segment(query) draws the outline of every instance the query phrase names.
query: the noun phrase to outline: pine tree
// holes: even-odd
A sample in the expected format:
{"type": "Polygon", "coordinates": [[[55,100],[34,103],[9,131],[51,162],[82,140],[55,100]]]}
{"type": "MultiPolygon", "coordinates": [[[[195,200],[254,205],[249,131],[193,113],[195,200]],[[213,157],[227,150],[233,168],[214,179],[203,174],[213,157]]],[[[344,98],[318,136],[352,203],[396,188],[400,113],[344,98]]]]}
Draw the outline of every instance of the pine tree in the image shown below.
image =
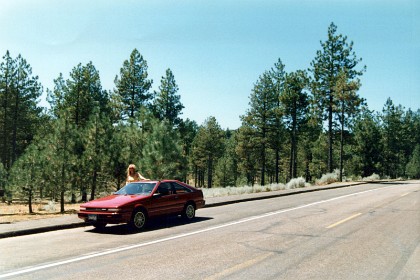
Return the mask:
{"type": "Polygon", "coordinates": [[[6,170],[1,162],[0,163],[0,190],[1,194],[0,195],[2,202],[5,202],[5,196],[7,195],[6,190],[6,184],[8,175],[6,170]]]}
{"type": "Polygon", "coordinates": [[[10,121],[10,117],[12,114],[12,109],[13,91],[13,81],[15,74],[15,61],[11,57],[8,50],[3,58],[4,62],[0,63],[0,88],[1,86],[0,95],[1,106],[0,117],[1,125],[0,132],[1,140],[2,138],[0,151],[1,155],[1,161],[5,169],[9,170],[12,164],[12,155],[10,143],[11,143],[12,122],[10,121]]]}
{"type": "Polygon", "coordinates": [[[382,157],[383,153],[382,136],[379,117],[371,111],[364,105],[360,114],[355,121],[353,130],[354,136],[354,145],[353,158],[355,174],[359,174],[363,177],[367,177],[373,174],[380,174],[380,164],[383,160],[382,157]]]}
{"type": "Polygon", "coordinates": [[[0,64],[0,135],[2,140],[0,144],[0,159],[6,169],[10,168],[15,160],[21,155],[32,140],[37,130],[41,120],[42,114],[42,108],[38,107],[38,99],[42,93],[42,87],[38,81],[38,77],[32,75],[32,68],[20,54],[15,60],[11,57],[8,50],[3,58],[5,61],[0,64]]]}
{"type": "MultiPolygon", "coordinates": [[[[182,152],[183,156],[187,158],[189,162],[187,169],[187,174],[192,174],[193,167],[191,167],[191,158],[192,144],[198,130],[198,124],[194,121],[192,121],[187,118],[186,121],[182,120],[178,128],[177,129],[181,138],[182,148],[182,152]]],[[[188,178],[186,176],[183,181],[187,182],[188,178]]]]}
{"type": "Polygon", "coordinates": [[[281,108],[281,104],[280,97],[284,93],[286,76],[285,67],[280,58],[279,58],[270,72],[274,85],[275,94],[277,95],[277,106],[274,110],[274,124],[273,131],[271,131],[270,142],[270,147],[274,150],[275,156],[275,182],[279,184],[280,164],[280,158],[281,150],[284,142],[285,128],[284,130],[283,116],[284,112],[281,108]]]}
{"type": "Polygon", "coordinates": [[[310,173],[314,175],[315,178],[321,178],[322,175],[328,173],[327,158],[328,144],[327,138],[329,137],[324,133],[320,133],[317,138],[312,145],[311,154],[312,155],[311,162],[309,165],[310,173]]]}
{"type": "MultiPolygon", "coordinates": [[[[249,125],[250,121],[243,120],[243,124],[241,126],[238,130],[237,135],[237,145],[235,150],[238,157],[238,170],[244,175],[246,179],[245,183],[248,185],[254,185],[256,181],[257,177],[257,173],[259,161],[258,141],[254,136],[255,132],[254,128],[249,125]]],[[[249,116],[245,116],[246,119],[249,116]]]]}
{"type": "MultiPolygon", "coordinates": [[[[111,130],[110,120],[105,113],[101,114],[98,106],[96,106],[83,133],[82,138],[84,143],[85,149],[82,160],[86,170],[86,174],[91,174],[91,182],[86,182],[86,186],[91,184],[90,200],[94,200],[97,190],[98,180],[101,174],[106,174],[106,167],[109,162],[110,152],[108,148],[110,143],[110,136],[108,132],[111,130]]],[[[83,194],[82,201],[86,201],[86,188],[83,194]]],[[[103,175],[103,179],[110,179],[109,176],[103,175]]]]}
{"type": "Polygon", "coordinates": [[[339,177],[339,181],[341,182],[343,178],[344,144],[344,136],[345,128],[350,128],[352,124],[353,118],[358,114],[360,110],[360,106],[364,104],[364,99],[359,97],[357,93],[361,85],[359,80],[349,81],[347,77],[346,69],[343,69],[339,74],[334,94],[335,94],[337,101],[335,108],[335,110],[340,126],[340,154],[339,177]]]}
{"type": "Polygon", "coordinates": [[[54,91],[49,93],[49,98],[52,112],[56,118],[62,117],[64,112],[76,129],[71,136],[74,143],[74,148],[73,153],[76,157],[77,162],[74,166],[74,174],[76,175],[71,178],[72,182],[72,203],[76,202],[75,192],[79,189],[83,192],[83,200],[85,197],[83,179],[87,177],[86,170],[83,170],[82,157],[85,150],[82,137],[83,132],[93,113],[96,106],[100,108],[101,112],[108,112],[108,99],[107,92],[102,89],[99,73],[90,61],[85,67],[79,63],[70,73],[70,78],[65,82],[62,73],[55,81],[54,91]]]}
{"type": "MultiPolygon", "coordinates": [[[[401,143],[402,154],[401,157],[401,165],[407,165],[411,158],[414,151],[415,145],[420,145],[420,138],[418,134],[420,134],[420,111],[419,109],[416,115],[410,108],[404,112],[402,120],[401,143]]],[[[404,178],[408,175],[404,173],[404,178]]]]}
{"type": "Polygon", "coordinates": [[[37,180],[39,177],[36,173],[40,172],[38,158],[39,160],[39,150],[37,146],[32,143],[26,150],[25,152],[13,166],[11,172],[11,180],[14,186],[19,186],[16,191],[22,193],[26,195],[28,206],[28,210],[31,215],[33,212],[32,203],[34,195],[37,185],[37,180]]]}
{"type": "Polygon", "coordinates": [[[337,103],[337,97],[334,90],[338,81],[340,72],[345,71],[347,75],[347,80],[352,81],[357,77],[362,75],[366,67],[361,70],[357,70],[356,67],[362,60],[358,59],[353,49],[353,42],[347,43],[347,37],[340,34],[336,35],[337,27],[334,23],[331,23],[328,29],[328,38],[325,42],[321,42],[322,50],[318,50],[315,58],[311,63],[311,71],[313,75],[313,81],[312,86],[319,113],[328,121],[328,171],[332,172],[334,168],[333,158],[334,124],[334,108],[337,103]]]}
{"type": "Polygon", "coordinates": [[[171,70],[167,68],[165,77],[162,77],[161,81],[161,85],[159,86],[159,90],[156,94],[156,97],[154,101],[153,108],[156,117],[161,120],[167,120],[171,126],[178,126],[181,122],[182,119],[178,116],[183,112],[181,112],[184,107],[180,101],[180,95],[176,95],[179,89],[177,85],[173,74],[171,70]]]}
{"type": "Polygon", "coordinates": [[[72,179],[76,177],[74,166],[80,164],[78,160],[77,156],[74,152],[75,144],[75,139],[74,135],[78,131],[70,116],[70,112],[62,111],[60,117],[53,122],[51,134],[46,140],[47,140],[45,152],[46,153],[45,157],[48,159],[46,167],[50,174],[50,182],[53,188],[52,191],[59,194],[60,204],[60,211],[64,213],[65,197],[66,192],[71,191],[72,195],[72,201],[74,198],[74,189],[73,185],[74,183],[72,179]]]}
{"type": "Polygon", "coordinates": [[[221,158],[217,162],[215,169],[215,184],[222,187],[232,186],[236,186],[238,178],[238,158],[235,149],[237,145],[237,138],[235,132],[226,131],[226,137],[224,145],[225,150],[221,158]]]}
{"type": "Polygon", "coordinates": [[[415,179],[420,179],[420,144],[417,144],[406,167],[406,172],[409,177],[415,179]]]}
{"type": "Polygon", "coordinates": [[[241,117],[242,119],[243,125],[250,127],[254,137],[255,137],[259,152],[260,158],[260,184],[265,186],[265,179],[267,160],[268,143],[270,142],[270,136],[275,135],[274,131],[278,129],[276,120],[278,112],[277,110],[278,106],[278,97],[270,72],[265,72],[259,79],[255,85],[250,97],[250,108],[247,112],[246,115],[241,117]]]}
{"type": "Polygon", "coordinates": [[[204,124],[200,126],[196,136],[194,139],[193,144],[192,158],[193,164],[197,167],[197,171],[202,173],[200,177],[203,181],[199,180],[199,186],[203,186],[204,180],[204,174],[207,173],[207,187],[211,188],[213,184],[214,167],[218,159],[222,156],[224,147],[223,148],[224,133],[217,121],[215,117],[209,117],[204,123],[204,124]]]}
{"type": "Polygon", "coordinates": [[[299,133],[304,129],[304,127],[308,120],[308,108],[309,102],[308,95],[305,91],[308,85],[308,79],[306,74],[304,71],[298,70],[298,71],[290,73],[286,75],[285,88],[280,96],[280,100],[282,105],[282,109],[284,116],[285,124],[290,135],[290,154],[289,177],[288,179],[297,178],[297,153],[299,133]]]}
{"type": "Polygon", "coordinates": [[[403,175],[405,170],[405,165],[402,161],[403,141],[403,123],[404,111],[401,105],[396,106],[389,97],[388,98],[382,111],[383,142],[384,148],[384,159],[383,164],[385,175],[390,176],[393,178],[397,178],[403,175]]]}
{"type": "Polygon", "coordinates": [[[148,140],[144,147],[144,155],[140,164],[141,169],[146,177],[159,180],[167,178],[175,178],[181,180],[186,177],[186,159],[182,154],[182,147],[178,133],[171,126],[168,121],[153,120],[152,123],[152,129],[148,132],[146,137],[148,140]]]}
{"type": "Polygon", "coordinates": [[[125,121],[130,120],[131,124],[137,118],[142,108],[148,107],[148,104],[152,97],[152,95],[149,91],[152,85],[152,80],[148,80],[148,75],[147,68],[148,70],[147,62],[139,52],[137,49],[134,49],[130,55],[129,60],[125,60],[121,69],[120,70],[120,77],[116,76],[115,81],[116,89],[115,94],[120,98],[113,98],[120,101],[120,118],[125,121]]]}

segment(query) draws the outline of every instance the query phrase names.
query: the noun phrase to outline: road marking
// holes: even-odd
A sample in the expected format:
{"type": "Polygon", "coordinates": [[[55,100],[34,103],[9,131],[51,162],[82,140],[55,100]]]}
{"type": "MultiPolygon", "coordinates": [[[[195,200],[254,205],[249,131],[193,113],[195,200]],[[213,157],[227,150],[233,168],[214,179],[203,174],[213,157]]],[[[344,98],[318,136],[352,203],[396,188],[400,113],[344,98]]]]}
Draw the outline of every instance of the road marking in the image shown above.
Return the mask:
{"type": "Polygon", "coordinates": [[[211,231],[244,223],[268,217],[285,213],[310,207],[334,201],[379,190],[383,188],[375,188],[377,189],[368,190],[350,194],[311,203],[291,208],[270,212],[257,216],[253,216],[236,221],[191,232],[187,233],[142,243],[125,246],[92,253],[83,255],[69,259],[50,263],[33,266],[10,272],[4,274],[0,274],[0,279],[37,271],[50,268],[94,258],[108,255],[139,248],[160,243],[178,239],[211,231]]]}
{"type": "Polygon", "coordinates": [[[235,272],[240,271],[247,268],[259,263],[270,257],[274,255],[274,254],[275,253],[271,252],[270,253],[264,254],[252,259],[242,263],[240,263],[232,267],[226,269],[222,271],[204,279],[205,280],[223,279],[235,272]]]}
{"type": "Polygon", "coordinates": [[[378,205],[373,207],[374,208],[380,208],[387,204],[391,203],[387,201],[384,202],[378,205]]]}
{"type": "Polygon", "coordinates": [[[329,229],[339,225],[346,222],[359,216],[363,214],[362,213],[358,213],[356,214],[355,214],[347,218],[342,220],[330,225],[327,227],[325,228],[329,229]]]}
{"type": "MultiPolygon", "coordinates": [[[[392,202],[386,201],[380,204],[375,206],[374,208],[380,208],[386,204],[388,204],[392,202]]],[[[411,193],[409,193],[408,191],[408,193],[404,193],[401,195],[399,196],[402,197],[403,197],[411,193]]]]}

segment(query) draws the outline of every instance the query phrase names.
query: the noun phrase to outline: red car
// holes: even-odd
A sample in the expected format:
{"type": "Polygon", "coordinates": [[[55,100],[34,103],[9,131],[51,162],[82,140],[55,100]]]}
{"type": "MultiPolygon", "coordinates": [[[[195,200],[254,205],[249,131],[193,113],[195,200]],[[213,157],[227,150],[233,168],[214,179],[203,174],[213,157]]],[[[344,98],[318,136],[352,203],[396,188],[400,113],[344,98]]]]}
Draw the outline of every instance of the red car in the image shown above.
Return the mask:
{"type": "Polygon", "coordinates": [[[196,209],[202,208],[205,204],[202,191],[176,180],[165,180],[161,181],[143,181],[130,183],[113,194],[109,196],[98,199],[82,204],[78,213],[78,217],[90,223],[97,228],[102,228],[109,224],[127,223],[136,230],[140,230],[144,228],[149,218],[166,215],[182,215],[183,219],[190,220],[194,218],[196,209]]]}

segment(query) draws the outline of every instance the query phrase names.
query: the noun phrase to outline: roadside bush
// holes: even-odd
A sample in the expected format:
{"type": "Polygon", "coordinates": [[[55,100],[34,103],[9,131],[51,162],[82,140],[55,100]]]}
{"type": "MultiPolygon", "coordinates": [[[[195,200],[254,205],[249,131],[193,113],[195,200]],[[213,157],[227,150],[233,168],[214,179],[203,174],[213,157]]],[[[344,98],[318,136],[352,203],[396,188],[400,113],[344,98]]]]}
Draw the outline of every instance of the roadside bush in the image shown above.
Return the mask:
{"type": "Polygon", "coordinates": [[[272,191],[283,190],[286,188],[284,184],[272,184],[264,186],[257,185],[253,186],[231,187],[224,187],[226,188],[218,187],[213,188],[207,189],[209,188],[203,188],[202,190],[205,198],[206,197],[217,197],[233,195],[237,195],[255,193],[265,192],[272,191]]]}
{"type": "Polygon", "coordinates": [[[306,182],[304,178],[302,177],[298,177],[300,178],[296,178],[292,179],[286,184],[285,189],[291,189],[300,188],[304,188],[306,186],[306,182]]]}
{"type": "Polygon", "coordinates": [[[380,180],[380,176],[377,174],[373,173],[373,174],[367,177],[362,178],[362,181],[371,181],[380,180]]]}
{"type": "Polygon", "coordinates": [[[323,174],[321,178],[316,180],[316,185],[319,185],[330,184],[338,181],[339,176],[339,172],[337,169],[332,173],[323,174]]]}
{"type": "Polygon", "coordinates": [[[56,202],[52,200],[50,201],[49,201],[47,205],[44,206],[44,210],[48,212],[56,212],[56,202]]]}

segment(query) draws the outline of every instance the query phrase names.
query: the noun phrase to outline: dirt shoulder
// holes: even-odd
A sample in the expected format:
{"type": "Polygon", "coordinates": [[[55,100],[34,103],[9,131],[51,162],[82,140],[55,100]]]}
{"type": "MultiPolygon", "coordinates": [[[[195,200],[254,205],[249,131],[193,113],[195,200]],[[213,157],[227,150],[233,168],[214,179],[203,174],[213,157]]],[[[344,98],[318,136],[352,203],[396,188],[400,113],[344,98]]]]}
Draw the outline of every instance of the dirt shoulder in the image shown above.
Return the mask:
{"type": "Polygon", "coordinates": [[[32,206],[33,213],[31,215],[29,212],[29,208],[28,204],[18,203],[11,203],[10,205],[6,203],[0,202],[0,224],[5,224],[18,222],[23,221],[42,219],[62,216],[75,214],[79,209],[80,204],[65,204],[65,212],[63,213],[60,212],[60,207],[59,203],[33,203],[32,206]]]}

